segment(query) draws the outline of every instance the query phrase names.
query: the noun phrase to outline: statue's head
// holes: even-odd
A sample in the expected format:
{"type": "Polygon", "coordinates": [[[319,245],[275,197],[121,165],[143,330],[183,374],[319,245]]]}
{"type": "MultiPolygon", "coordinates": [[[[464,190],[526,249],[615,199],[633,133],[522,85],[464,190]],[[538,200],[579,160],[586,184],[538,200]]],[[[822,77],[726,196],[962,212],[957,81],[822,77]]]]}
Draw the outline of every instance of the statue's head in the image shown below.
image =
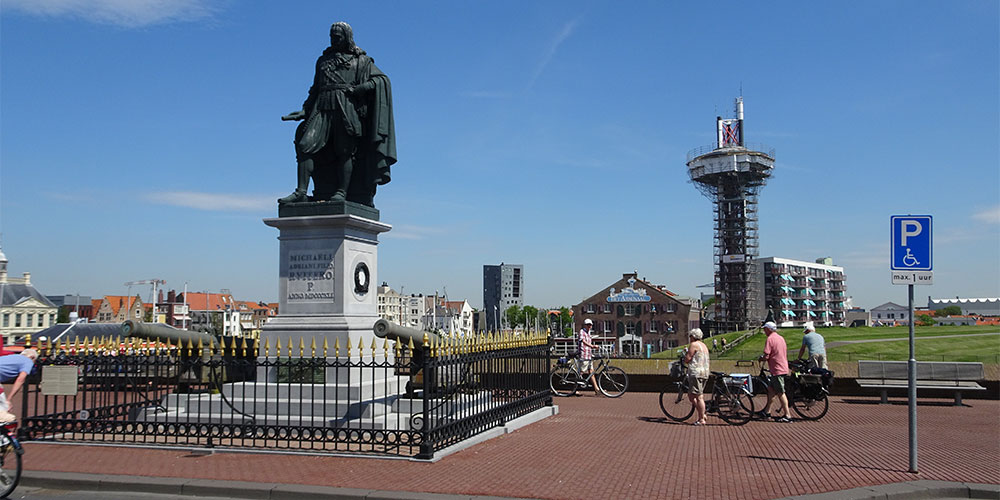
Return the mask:
{"type": "Polygon", "coordinates": [[[355,46],[353,38],[353,31],[350,25],[345,22],[337,22],[331,26],[330,31],[331,47],[341,52],[346,52],[353,49],[355,46]]]}

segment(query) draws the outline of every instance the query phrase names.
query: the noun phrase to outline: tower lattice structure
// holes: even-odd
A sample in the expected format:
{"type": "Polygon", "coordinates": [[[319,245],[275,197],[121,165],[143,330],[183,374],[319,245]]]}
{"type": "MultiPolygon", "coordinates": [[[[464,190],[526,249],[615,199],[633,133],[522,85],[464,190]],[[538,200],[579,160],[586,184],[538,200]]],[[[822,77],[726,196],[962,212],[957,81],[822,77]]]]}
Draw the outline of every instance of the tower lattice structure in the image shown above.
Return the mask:
{"type": "Polygon", "coordinates": [[[723,331],[745,330],[757,325],[763,319],[762,286],[756,260],[759,254],[758,227],[758,195],[770,176],[774,166],[774,150],[760,145],[748,147],[743,138],[743,102],[741,97],[736,99],[736,119],[717,118],[718,139],[716,144],[692,150],[688,155],[687,163],[690,179],[700,192],[713,201],[715,230],[714,240],[715,282],[715,329],[723,331]]]}

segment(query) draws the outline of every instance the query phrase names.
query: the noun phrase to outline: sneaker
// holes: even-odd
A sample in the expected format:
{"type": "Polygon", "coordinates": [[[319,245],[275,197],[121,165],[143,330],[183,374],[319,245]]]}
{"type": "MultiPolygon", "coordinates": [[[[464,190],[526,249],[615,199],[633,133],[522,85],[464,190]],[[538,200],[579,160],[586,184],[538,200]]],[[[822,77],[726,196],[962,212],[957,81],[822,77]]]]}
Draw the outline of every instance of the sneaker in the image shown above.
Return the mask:
{"type": "Polygon", "coordinates": [[[758,419],[766,419],[770,418],[770,414],[767,412],[763,411],[759,411],[754,413],[754,417],[758,419]]]}
{"type": "Polygon", "coordinates": [[[788,423],[792,421],[786,416],[781,416],[783,417],[777,417],[773,420],[776,422],[783,423],[788,423]]]}

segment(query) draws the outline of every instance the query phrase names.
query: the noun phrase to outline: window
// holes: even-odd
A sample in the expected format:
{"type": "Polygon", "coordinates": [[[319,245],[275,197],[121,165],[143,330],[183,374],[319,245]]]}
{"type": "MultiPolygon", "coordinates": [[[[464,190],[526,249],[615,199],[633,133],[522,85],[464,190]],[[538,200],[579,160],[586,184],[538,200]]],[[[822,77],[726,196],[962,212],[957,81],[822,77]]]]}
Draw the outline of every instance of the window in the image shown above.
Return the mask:
{"type": "Polygon", "coordinates": [[[678,341],[676,340],[668,340],[667,345],[668,349],[672,349],[678,347],[678,341]]]}
{"type": "Polygon", "coordinates": [[[609,320],[603,320],[602,323],[603,332],[608,335],[612,334],[613,325],[613,321],[609,320]]]}
{"type": "Polygon", "coordinates": [[[2,326],[6,328],[7,327],[9,327],[10,321],[10,313],[4,313],[3,315],[3,319],[2,326]]]}
{"type": "Polygon", "coordinates": [[[889,313],[888,316],[888,318],[893,319],[895,318],[895,313],[889,313]]]}
{"type": "Polygon", "coordinates": [[[625,315],[628,316],[638,316],[637,311],[637,306],[634,304],[626,304],[625,307],[625,315]]]}
{"type": "Polygon", "coordinates": [[[668,302],[666,305],[666,312],[671,312],[671,313],[676,311],[676,304],[672,302],[668,302]]]}
{"type": "Polygon", "coordinates": [[[657,321],[650,321],[649,326],[649,331],[652,332],[657,332],[657,321]]]}
{"type": "Polygon", "coordinates": [[[15,316],[15,327],[21,327],[22,319],[22,314],[18,312],[15,316]]]}
{"type": "Polygon", "coordinates": [[[635,335],[636,331],[636,323],[634,322],[627,322],[625,325],[625,331],[626,335],[635,335]]]}
{"type": "Polygon", "coordinates": [[[33,325],[33,321],[34,315],[35,314],[30,313],[26,314],[26,327],[32,327],[33,325]]]}
{"type": "Polygon", "coordinates": [[[591,303],[587,303],[585,307],[585,312],[588,313],[595,313],[596,311],[595,305],[591,303]]]}
{"type": "Polygon", "coordinates": [[[603,312],[606,313],[610,313],[612,312],[612,308],[610,303],[604,303],[602,309],[603,312]]]}

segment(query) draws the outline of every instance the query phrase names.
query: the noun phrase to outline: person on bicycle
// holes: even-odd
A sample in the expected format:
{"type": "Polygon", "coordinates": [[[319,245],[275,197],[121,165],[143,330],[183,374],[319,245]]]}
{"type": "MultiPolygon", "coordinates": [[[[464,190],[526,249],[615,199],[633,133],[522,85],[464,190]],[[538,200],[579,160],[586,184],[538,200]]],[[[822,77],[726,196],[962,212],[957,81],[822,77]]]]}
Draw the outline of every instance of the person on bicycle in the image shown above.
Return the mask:
{"type": "Polygon", "coordinates": [[[13,380],[13,386],[8,396],[0,387],[0,423],[12,421],[17,418],[10,412],[10,400],[7,398],[13,399],[23,385],[25,380],[34,368],[34,362],[37,357],[37,350],[29,348],[24,350],[18,355],[4,356],[0,358],[0,381],[5,381],[13,380]]]}
{"type": "Polygon", "coordinates": [[[787,345],[783,337],[777,333],[777,327],[775,323],[769,321],[762,325],[767,336],[763,353],[759,358],[760,361],[767,361],[771,376],[769,380],[767,391],[767,401],[763,409],[757,414],[766,418],[769,413],[773,399],[778,396],[781,414],[773,416],[775,420],[781,422],[790,422],[789,413],[789,405],[785,389],[785,379],[789,372],[787,357],[787,345]]]}
{"type": "Polygon", "coordinates": [[[688,398],[697,411],[698,419],[692,425],[706,425],[706,409],[703,392],[710,373],[709,362],[710,358],[707,346],[702,340],[703,334],[699,328],[693,328],[689,333],[690,345],[683,362],[688,366],[687,374],[689,386],[688,398]]]}
{"type": "Polygon", "coordinates": [[[593,375],[593,365],[592,360],[593,354],[593,350],[596,346],[593,342],[591,332],[593,325],[593,321],[589,318],[584,320],[584,327],[579,331],[578,338],[578,365],[580,373],[585,376],[586,380],[590,383],[594,390],[595,394],[599,394],[597,385],[593,375]]]}
{"type": "Polygon", "coordinates": [[[825,352],[825,341],[823,337],[817,333],[813,322],[807,322],[805,326],[802,345],[798,354],[798,359],[802,359],[804,352],[808,350],[808,364],[809,368],[816,367],[824,369],[828,369],[825,352]]]}

